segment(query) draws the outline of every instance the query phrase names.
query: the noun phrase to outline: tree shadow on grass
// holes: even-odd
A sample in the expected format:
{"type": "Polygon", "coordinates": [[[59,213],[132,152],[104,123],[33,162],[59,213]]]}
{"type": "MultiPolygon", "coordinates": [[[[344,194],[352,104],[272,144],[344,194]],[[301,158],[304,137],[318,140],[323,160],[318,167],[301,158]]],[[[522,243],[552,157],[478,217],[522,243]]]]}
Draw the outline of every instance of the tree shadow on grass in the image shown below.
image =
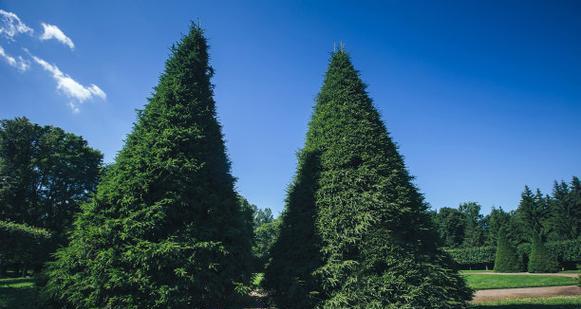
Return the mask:
{"type": "Polygon", "coordinates": [[[7,284],[19,284],[31,282],[31,279],[23,278],[16,278],[9,280],[4,280],[0,282],[0,309],[29,309],[40,308],[38,301],[38,296],[37,289],[33,285],[17,286],[10,286],[7,284]]]}
{"type": "Polygon", "coordinates": [[[27,283],[32,283],[34,279],[30,278],[3,278],[5,279],[0,279],[0,287],[6,287],[10,285],[16,284],[27,283]]]}

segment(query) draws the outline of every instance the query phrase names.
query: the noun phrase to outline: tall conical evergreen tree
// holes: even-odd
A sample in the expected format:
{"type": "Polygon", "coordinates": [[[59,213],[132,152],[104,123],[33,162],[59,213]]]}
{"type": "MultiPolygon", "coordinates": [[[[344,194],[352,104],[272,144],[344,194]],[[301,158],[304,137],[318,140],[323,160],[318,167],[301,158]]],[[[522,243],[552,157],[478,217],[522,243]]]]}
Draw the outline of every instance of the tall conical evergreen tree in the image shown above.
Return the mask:
{"type": "Polygon", "coordinates": [[[346,52],[341,50],[333,54],[310,122],[305,146],[301,153],[297,175],[290,190],[283,219],[282,229],[267,272],[267,287],[271,289],[280,308],[450,308],[464,307],[472,294],[458,273],[450,268],[450,258],[438,248],[436,232],[422,196],[414,186],[396,146],[391,139],[346,52]],[[300,256],[303,249],[309,257],[318,248],[318,260],[312,261],[318,265],[305,265],[300,256]],[[303,282],[296,295],[285,295],[284,286],[294,287],[303,282]],[[303,232],[317,236],[306,239],[296,239],[285,234],[302,237],[303,232]],[[310,306],[297,306],[305,297],[311,300],[310,306]],[[295,196],[297,192],[306,192],[304,196],[295,196]]]}
{"type": "Polygon", "coordinates": [[[236,306],[238,285],[248,279],[247,271],[250,252],[250,238],[242,217],[221,132],[221,127],[217,120],[211,78],[214,72],[208,63],[207,43],[200,26],[192,26],[188,34],[173,48],[157,87],[144,110],[138,113],[138,119],[121,152],[101,183],[93,200],[86,205],[76,221],[69,246],[58,252],[56,261],[49,266],[45,295],[60,306],[83,308],[231,308],[236,306]]]}

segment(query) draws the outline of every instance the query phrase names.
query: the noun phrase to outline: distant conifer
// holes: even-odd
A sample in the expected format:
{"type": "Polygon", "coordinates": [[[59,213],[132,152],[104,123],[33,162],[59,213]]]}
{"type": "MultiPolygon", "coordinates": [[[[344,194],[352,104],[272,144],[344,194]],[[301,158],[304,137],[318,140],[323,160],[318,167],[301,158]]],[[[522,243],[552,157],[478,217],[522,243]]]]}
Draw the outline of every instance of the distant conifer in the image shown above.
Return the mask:
{"type": "Polygon", "coordinates": [[[531,249],[528,262],[528,272],[533,273],[548,273],[555,272],[559,271],[559,265],[557,260],[555,256],[546,248],[545,243],[540,237],[533,237],[531,243],[531,249]]]}
{"type": "Polygon", "coordinates": [[[503,227],[498,230],[497,239],[496,254],[494,264],[494,271],[499,272],[521,272],[521,264],[519,260],[516,247],[512,243],[507,236],[507,232],[506,227],[503,227]]]}

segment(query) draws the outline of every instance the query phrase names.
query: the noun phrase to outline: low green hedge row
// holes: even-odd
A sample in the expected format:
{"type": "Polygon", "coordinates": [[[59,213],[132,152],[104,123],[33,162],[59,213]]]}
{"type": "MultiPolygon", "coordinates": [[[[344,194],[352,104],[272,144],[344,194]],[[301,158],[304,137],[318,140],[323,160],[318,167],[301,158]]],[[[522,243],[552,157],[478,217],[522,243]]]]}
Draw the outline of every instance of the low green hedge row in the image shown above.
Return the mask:
{"type": "MultiPolygon", "coordinates": [[[[51,233],[45,229],[34,227],[24,224],[20,224],[8,221],[4,221],[0,220],[0,239],[4,241],[9,240],[13,240],[17,239],[24,240],[45,240],[51,238],[51,233]]],[[[5,244],[4,242],[1,243],[5,244]]]]}
{"type": "MultiPolygon", "coordinates": [[[[561,241],[549,242],[544,245],[550,253],[554,254],[559,262],[581,262],[581,239],[574,240],[561,241]]],[[[520,256],[527,256],[530,254],[531,246],[529,243],[518,245],[518,252],[520,256]]]]}
{"type": "Polygon", "coordinates": [[[0,220],[0,268],[12,263],[16,263],[31,266],[37,266],[48,253],[46,249],[50,244],[52,240],[52,234],[47,230],[23,224],[0,220]]]}
{"type": "Polygon", "coordinates": [[[470,265],[489,264],[493,264],[495,259],[496,250],[494,246],[485,246],[481,247],[477,247],[456,249],[445,249],[450,254],[452,258],[457,264],[462,265],[470,265]]]}
{"type": "MultiPolygon", "coordinates": [[[[451,256],[456,263],[460,266],[483,265],[494,264],[496,249],[494,246],[482,246],[484,247],[479,247],[455,249],[445,249],[451,256]]],[[[560,263],[576,263],[581,262],[581,239],[575,239],[577,240],[558,241],[545,243],[545,245],[549,252],[555,255],[560,263]]],[[[532,247],[528,243],[519,245],[517,249],[519,255],[523,261],[528,259],[532,247]]]]}

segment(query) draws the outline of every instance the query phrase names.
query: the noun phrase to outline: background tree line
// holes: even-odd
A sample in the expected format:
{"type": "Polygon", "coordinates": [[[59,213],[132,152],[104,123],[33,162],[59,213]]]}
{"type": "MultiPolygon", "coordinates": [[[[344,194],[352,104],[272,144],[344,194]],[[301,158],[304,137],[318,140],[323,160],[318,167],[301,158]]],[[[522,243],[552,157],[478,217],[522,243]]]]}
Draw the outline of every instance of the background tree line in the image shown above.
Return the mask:
{"type": "Polygon", "coordinates": [[[475,202],[468,202],[460,204],[458,208],[444,207],[432,212],[433,217],[444,245],[449,248],[477,247],[479,246],[496,245],[499,229],[506,226],[509,230],[510,238],[518,243],[529,242],[528,231],[532,230],[548,241],[572,240],[579,238],[581,226],[581,185],[578,177],[573,177],[570,183],[554,181],[552,194],[544,196],[538,188],[534,193],[527,185],[521,196],[521,201],[518,208],[512,211],[506,211],[501,208],[493,208],[489,214],[485,215],[481,214],[481,206],[475,202]]]}
{"type": "Polygon", "coordinates": [[[441,241],[448,248],[459,264],[479,267],[490,266],[495,263],[497,249],[501,251],[500,256],[504,259],[505,253],[511,256],[512,266],[508,268],[514,271],[527,269],[531,271],[555,271],[560,267],[574,267],[581,259],[580,233],[581,229],[581,183],[578,177],[572,177],[571,182],[555,181],[551,194],[544,194],[538,189],[534,191],[527,186],[523,190],[518,207],[512,211],[505,211],[501,208],[493,208],[488,215],[481,215],[481,206],[474,202],[463,203],[457,209],[445,207],[431,213],[437,226],[441,241]],[[553,249],[548,251],[547,244],[553,249]],[[513,262],[518,258],[520,262],[513,262]]]}
{"type": "Polygon", "coordinates": [[[0,276],[10,270],[21,273],[31,270],[38,272],[51,253],[58,247],[66,243],[67,233],[80,204],[88,200],[95,190],[103,168],[101,152],[90,147],[84,139],[54,126],[42,126],[31,123],[27,118],[17,118],[10,120],[0,120],[0,244],[0,276]]]}

